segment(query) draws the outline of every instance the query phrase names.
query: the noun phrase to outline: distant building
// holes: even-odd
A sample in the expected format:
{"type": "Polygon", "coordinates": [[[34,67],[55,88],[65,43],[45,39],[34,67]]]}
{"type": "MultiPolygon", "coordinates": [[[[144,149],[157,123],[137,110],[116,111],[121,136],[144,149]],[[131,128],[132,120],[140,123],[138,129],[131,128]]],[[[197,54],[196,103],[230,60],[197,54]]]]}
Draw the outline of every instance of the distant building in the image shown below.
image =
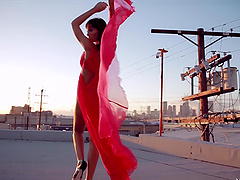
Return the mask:
{"type": "Polygon", "coordinates": [[[12,109],[10,110],[10,114],[22,114],[26,113],[31,112],[31,107],[29,105],[25,104],[22,108],[22,106],[12,106],[12,109]]]}
{"type": "MultiPolygon", "coordinates": [[[[179,117],[184,117],[193,116],[197,116],[196,110],[191,108],[190,109],[189,103],[190,102],[186,101],[182,104],[184,105],[180,105],[180,110],[178,114],[179,117]]],[[[176,106],[173,108],[176,109],[176,106]]],[[[174,109],[173,111],[175,111],[174,109]]]]}
{"type": "Polygon", "coordinates": [[[197,116],[196,110],[195,109],[191,109],[191,116],[197,116]]]}
{"type": "Polygon", "coordinates": [[[153,110],[155,111],[151,111],[151,119],[154,119],[159,118],[159,111],[156,109],[153,110]]]}
{"type": "Polygon", "coordinates": [[[176,105],[173,105],[173,117],[176,117],[176,105]]]}
{"type": "Polygon", "coordinates": [[[163,104],[163,116],[167,116],[168,112],[168,110],[167,107],[168,109],[167,105],[167,101],[164,101],[163,104]]]}
{"type": "Polygon", "coordinates": [[[154,109],[155,117],[159,118],[159,114],[161,112],[156,109],[154,109]]]}
{"type": "Polygon", "coordinates": [[[168,115],[169,117],[173,117],[173,109],[171,105],[169,105],[168,108],[168,115]]]}
{"type": "Polygon", "coordinates": [[[149,106],[147,106],[147,115],[150,115],[151,113],[151,107],[149,106]]]}
{"type": "Polygon", "coordinates": [[[188,117],[190,115],[190,111],[189,102],[187,101],[185,101],[182,106],[182,116],[184,117],[188,117]]]}

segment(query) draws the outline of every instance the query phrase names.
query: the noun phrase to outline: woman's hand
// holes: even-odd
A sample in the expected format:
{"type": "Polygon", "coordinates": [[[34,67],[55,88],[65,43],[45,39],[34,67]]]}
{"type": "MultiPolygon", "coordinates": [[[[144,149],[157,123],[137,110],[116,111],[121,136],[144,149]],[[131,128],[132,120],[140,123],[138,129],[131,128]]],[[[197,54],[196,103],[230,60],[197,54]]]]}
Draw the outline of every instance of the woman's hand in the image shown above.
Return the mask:
{"type": "Polygon", "coordinates": [[[102,2],[98,2],[93,9],[96,11],[94,12],[100,12],[106,9],[108,5],[106,4],[108,3],[102,2]]]}

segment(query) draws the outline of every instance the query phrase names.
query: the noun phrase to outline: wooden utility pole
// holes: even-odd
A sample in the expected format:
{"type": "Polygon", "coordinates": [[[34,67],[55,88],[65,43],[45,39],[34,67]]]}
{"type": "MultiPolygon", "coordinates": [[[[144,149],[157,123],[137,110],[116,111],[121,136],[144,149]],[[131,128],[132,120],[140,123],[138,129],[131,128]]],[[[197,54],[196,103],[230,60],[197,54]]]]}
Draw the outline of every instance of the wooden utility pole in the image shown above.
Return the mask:
{"type": "Polygon", "coordinates": [[[29,118],[31,109],[30,111],[31,107],[30,106],[30,92],[31,88],[29,86],[28,93],[28,98],[27,102],[28,108],[27,117],[27,121],[26,130],[28,130],[29,126],[29,118]]]}
{"type": "MultiPolygon", "coordinates": [[[[198,40],[198,53],[199,67],[205,60],[205,55],[204,40],[204,36],[203,32],[204,32],[202,28],[200,28],[196,31],[198,31],[198,36],[197,34],[198,40]]],[[[200,92],[203,92],[207,90],[206,70],[207,69],[203,68],[202,67],[201,71],[202,71],[199,75],[199,88],[200,92]]],[[[206,119],[208,119],[207,115],[208,113],[208,101],[207,96],[204,96],[200,98],[200,108],[201,116],[206,119]]],[[[202,141],[209,141],[209,124],[201,124],[201,128],[202,132],[201,137],[202,141]]]]}
{"type": "Polygon", "coordinates": [[[36,95],[36,96],[40,96],[40,106],[39,119],[38,126],[38,130],[41,130],[40,125],[41,127],[41,120],[42,108],[43,100],[43,96],[47,96],[48,95],[43,95],[44,89],[41,89],[41,94],[40,95],[36,95]]]}
{"type": "Polygon", "coordinates": [[[15,117],[14,129],[16,130],[17,126],[17,117],[15,117]]]}
{"type": "Polygon", "coordinates": [[[40,108],[39,119],[39,123],[38,130],[42,129],[40,128],[41,124],[41,120],[42,106],[42,99],[43,93],[43,89],[42,88],[41,93],[40,97],[41,95],[40,102],[40,108]]]}
{"type": "Polygon", "coordinates": [[[161,63],[161,78],[160,76],[161,82],[161,87],[160,94],[161,92],[160,99],[160,119],[159,128],[159,132],[160,136],[162,136],[163,128],[163,120],[162,122],[163,116],[163,107],[162,109],[163,103],[163,54],[168,52],[167,50],[163,49],[157,49],[160,51],[161,63]]]}
{"type": "MultiPolygon", "coordinates": [[[[203,66],[203,65],[205,61],[205,49],[223,38],[228,36],[233,37],[240,37],[240,33],[215,32],[209,32],[205,31],[201,28],[200,28],[196,31],[174,30],[151,29],[151,33],[159,33],[176,34],[180,35],[198,47],[198,51],[199,67],[201,67],[201,72],[199,72],[199,87],[200,93],[196,95],[192,95],[186,98],[183,98],[183,100],[194,100],[193,97],[200,100],[200,108],[201,116],[203,120],[203,122],[207,122],[208,116],[208,97],[213,95],[226,93],[234,90],[235,89],[231,87],[228,89],[224,89],[222,88],[208,92],[207,89],[206,73],[206,69],[203,66]],[[206,46],[204,44],[204,36],[206,35],[215,36],[219,36],[221,37],[206,46]],[[198,39],[198,43],[196,43],[187,37],[186,38],[185,34],[190,35],[197,35],[198,39]]],[[[209,123],[201,123],[201,127],[202,133],[201,137],[202,141],[208,141],[210,140],[209,135],[209,123]]],[[[195,69],[194,69],[182,75],[186,76],[195,71],[195,69]]],[[[213,67],[217,65],[218,64],[213,63],[213,67]]],[[[220,62],[225,61],[225,59],[220,62]]]]}

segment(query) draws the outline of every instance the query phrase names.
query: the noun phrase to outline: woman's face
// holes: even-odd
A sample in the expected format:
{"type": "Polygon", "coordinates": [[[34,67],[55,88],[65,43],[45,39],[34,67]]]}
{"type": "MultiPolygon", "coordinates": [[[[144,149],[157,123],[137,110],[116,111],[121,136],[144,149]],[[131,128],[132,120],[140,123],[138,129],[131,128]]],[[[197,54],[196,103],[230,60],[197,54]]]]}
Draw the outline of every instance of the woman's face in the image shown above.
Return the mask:
{"type": "Polygon", "coordinates": [[[87,24],[86,28],[87,30],[87,36],[88,36],[90,41],[93,42],[98,42],[99,41],[98,38],[98,29],[93,27],[92,26],[91,24],[87,24]]]}

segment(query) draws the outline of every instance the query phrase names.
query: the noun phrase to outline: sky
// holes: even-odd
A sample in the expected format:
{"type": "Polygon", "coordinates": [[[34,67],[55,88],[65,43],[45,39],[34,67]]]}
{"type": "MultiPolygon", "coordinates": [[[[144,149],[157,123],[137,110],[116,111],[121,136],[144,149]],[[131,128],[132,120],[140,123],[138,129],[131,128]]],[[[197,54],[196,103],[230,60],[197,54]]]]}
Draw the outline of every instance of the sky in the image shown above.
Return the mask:
{"type": "MultiPolygon", "coordinates": [[[[24,106],[30,97],[30,104],[34,111],[39,110],[39,105],[41,89],[44,89],[43,110],[51,110],[56,114],[73,115],[76,99],[76,91],[80,69],[79,60],[83,49],[74,36],[71,27],[71,21],[79,15],[94,6],[99,1],[93,0],[0,0],[0,88],[0,114],[8,114],[12,106],[24,106]],[[30,86],[30,96],[28,95],[30,86]]],[[[169,51],[164,56],[164,86],[163,99],[171,105],[177,105],[177,109],[182,102],[182,97],[190,95],[190,84],[186,81],[181,81],[180,74],[186,72],[187,67],[193,67],[198,64],[197,47],[179,35],[161,34],[152,34],[151,29],[195,30],[202,28],[207,31],[223,32],[228,32],[232,28],[233,32],[240,33],[240,0],[170,0],[166,1],[158,0],[132,0],[136,10],[119,29],[117,45],[117,55],[120,62],[120,77],[129,102],[129,111],[137,110],[138,112],[145,111],[148,106],[159,109],[160,76],[160,61],[155,56],[159,48],[163,48],[169,51]]],[[[231,65],[240,68],[240,38],[234,38],[228,37],[219,41],[205,50],[206,60],[212,56],[211,51],[218,51],[222,57],[224,51],[232,55],[231,65]]],[[[239,93],[236,91],[230,94],[223,95],[217,99],[216,103],[227,102],[231,95],[234,102],[239,93]]],[[[106,10],[91,17],[100,17],[108,21],[108,10],[106,10]]],[[[205,45],[214,41],[217,37],[205,36],[205,45]]],[[[193,108],[198,108],[198,101],[194,101],[189,103],[193,108]]],[[[196,42],[197,36],[187,36],[196,42]]],[[[234,108],[239,108],[239,101],[234,108]]],[[[227,110],[227,105],[221,108],[227,110]]],[[[86,32],[83,23],[82,28],[86,32]]],[[[195,86],[195,92],[199,91],[195,86]]],[[[195,83],[197,86],[197,78],[195,83]]]]}

